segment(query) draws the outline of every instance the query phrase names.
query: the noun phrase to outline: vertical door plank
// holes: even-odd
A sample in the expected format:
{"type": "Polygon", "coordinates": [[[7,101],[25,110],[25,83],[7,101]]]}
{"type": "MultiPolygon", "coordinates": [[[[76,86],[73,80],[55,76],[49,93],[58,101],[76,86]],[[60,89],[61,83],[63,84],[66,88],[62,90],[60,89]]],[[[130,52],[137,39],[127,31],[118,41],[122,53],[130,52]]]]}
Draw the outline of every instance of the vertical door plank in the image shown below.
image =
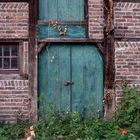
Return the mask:
{"type": "Polygon", "coordinates": [[[93,45],[86,45],[84,53],[84,57],[86,61],[86,69],[84,71],[85,82],[84,84],[86,87],[86,91],[85,93],[86,101],[85,105],[87,106],[87,113],[86,111],[87,116],[92,116],[99,117],[99,113],[102,114],[103,110],[103,106],[102,102],[103,98],[103,61],[101,57],[101,55],[97,49],[97,47],[93,45]]]}
{"type": "Polygon", "coordinates": [[[54,45],[55,44],[51,45],[50,46],[48,49],[48,72],[49,72],[47,76],[48,76],[48,91],[47,96],[48,94],[48,99],[50,100],[53,105],[57,106],[58,109],[60,109],[60,98],[57,97],[60,97],[60,92],[59,79],[60,81],[59,72],[60,69],[59,64],[59,49],[57,45],[56,44],[54,45]]]}
{"type": "Polygon", "coordinates": [[[95,67],[96,65],[95,70],[95,80],[96,78],[95,83],[95,85],[93,85],[97,88],[95,88],[95,92],[97,96],[97,107],[100,114],[101,115],[103,115],[103,68],[104,70],[103,65],[103,59],[100,53],[99,52],[99,51],[96,46],[95,51],[95,60],[98,60],[96,61],[95,62],[95,67]]]}
{"type": "Polygon", "coordinates": [[[69,1],[71,0],[58,0],[58,20],[62,20],[66,21],[69,20],[69,1]]]}
{"type": "Polygon", "coordinates": [[[65,81],[70,80],[70,49],[69,45],[65,44],[58,44],[59,46],[59,65],[60,69],[59,74],[60,74],[60,78],[59,80],[61,89],[60,90],[60,97],[57,98],[60,98],[61,103],[60,107],[61,105],[61,110],[70,111],[70,93],[71,95],[70,91],[71,92],[70,88],[71,88],[70,86],[66,86],[64,85],[65,81]]]}
{"type": "Polygon", "coordinates": [[[57,20],[58,6],[58,2],[56,2],[60,0],[47,0],[48,2],[48,13],[47,11],[48,19],[51,20],[57,20]]]}
{"type": "Polygon", "coordinates": [[[84,20],[84,7],[85,9],[84,5],[85,7],[85,2],[84,1],[86,0],[78,0],[79,2],[78,1],[79,5],[79,9],[78,7],[79,13],[78,11],[79,15],[79,16],[77,20],[82,21],[84,20]]]}
{"type": "Polygon", "coordinates": [[[84,19],[84,15],[82,14],[84,14],[84,10],[83,6],[84,4],[83,0],[70,0],[70,9],[69,7],[70,11],[69,9],[70,15],[70,20],[75,21],[83,20],[84,19]]]}
{"type": "MultiPolygon", "coordinates": [[[[95,62],[96,61],[94,46],[86,45],[87,46],[83,48],[84,50],[84,56],[83,54],[84,60],[84,64],[83,68],[85,81],[84,80],[85,92],[85,111],[86,115],[91,116],[96,115],[97,101],[97,93],[95,91],[95,87],[96,89],[95,81],[98,79],[95,79],[95,75],[96,73],[95,68],[96,70],[95,62]]],[[[97,86],[99,86],[98,84],[97,86]]]]}
{"type": "Polygon", "coordinates": [[[48,0],[39,0],[39,18],[40,20],[47,19],[45,20],[49,19],[48,16],[49,10],[48,12],[49,8],[48,10],[49,5],[48,0]]]}
{"type": "Polygon", "coordinates": [[[58,20],[71,21],[75,21],[84,20],[84,0],[39,0],[39,19],[53,20],[57,20],[58,18],[58,20]]]}
{"type": "Polygon", "coordinates": [[[71,64],[72,76],[72,80],[74,83],[72,86],[72,111],[77,111],[81,112],[83,111],[84,91],[84,84],[83,69],[83,50],[82,46],[78,45],[77,46],[76,44],[71,47],[72,51],[71,49],[71,64]]]}
{"type": "Polygon", "coordinates": [[[47,114],[45,114],[46,112],[44,111],[47,111],[47,98],[46,93],[48,89],[47,84],[48,86],[48,77],[47,79],[48,71],[48,64],[46,52],[46,48],[43,48],[39,55],[38,60],[38,97],[39,117],[42,117],[47,114]]]}
{"type": "Polygon", "coordinates": [[[46,57],[46,52],[45,48],[43,48],[39,56],[38,61],[38,88],[39,96],[43,96],[44,97],[47,90],[47,86],[45,85],[49,84],[47,82],[49,81],[47,81],[48,67],[47,69],[48,63],[46,57]]]}

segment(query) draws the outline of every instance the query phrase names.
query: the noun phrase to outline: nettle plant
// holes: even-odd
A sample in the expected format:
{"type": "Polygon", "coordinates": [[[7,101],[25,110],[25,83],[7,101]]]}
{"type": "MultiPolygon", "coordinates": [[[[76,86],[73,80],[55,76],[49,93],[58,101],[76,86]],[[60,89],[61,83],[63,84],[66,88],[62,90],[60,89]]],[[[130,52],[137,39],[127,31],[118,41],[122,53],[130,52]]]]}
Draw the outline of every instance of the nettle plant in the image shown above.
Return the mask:
{"type": "Polygon", "coordinates": [[[131,126],[140,122],[140,96],[136,88],[132,86],[126,85],[124,86],[123,87],[123,97],[119,107],[118,106],[117,115],[118,113],[117,118],[117,120],[121,127],[122,126],[127,127],[131,127],[131,126]]]}

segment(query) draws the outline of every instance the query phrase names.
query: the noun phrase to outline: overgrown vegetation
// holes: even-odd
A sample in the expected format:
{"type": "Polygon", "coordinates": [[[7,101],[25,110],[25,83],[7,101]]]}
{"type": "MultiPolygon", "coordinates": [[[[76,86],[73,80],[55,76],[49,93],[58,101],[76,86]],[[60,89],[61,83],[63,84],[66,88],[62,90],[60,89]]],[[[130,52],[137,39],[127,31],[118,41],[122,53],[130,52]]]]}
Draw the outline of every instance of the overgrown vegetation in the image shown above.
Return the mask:
{"type": "Polygon", "coordinates": [[[1,123],[0,126],[0,140],[19,140],[19,139],[24,137],[26,132],[27,131],[29,126],[29,122],[27,121],[23,121],[19,119],[16,120],[18,121],[14,124],[7,124],[1,123]]]}
{"type": "Polygon", "coordinates": [[[140,95],[138,93],[136,88],[131,86],[130,86],[127,85],[123,87],[123,96],[122,101],[119,107],[118,106],[116,121],[119,125],[121,127],[129,129],[129,130],[134,133],[133,134],[139,137],[140,137],[140,95]]]}
{"type": "MultiPolygon", "coordinates": [[[[117,110],[117,112],[112,119],[113,120],[105,121],[101,118],[100,119],[92,118],[83,118],[79,113],[75,112],[71,113],[72,112],[59,111],[54,108],[50,108],[46,113],[43,113],[42,119],[37,122],[33,127],[36,135],[35,140],[136,140],[140,139],[140,97],[136,89],[127,85],[123,87],[123,98],[121,103],[117,110]]],[[[0,127],[0,138],[3,140],[15,140],[20,138],[24,136],[24,134],[27,129],[27,123],[20,121],[19,120],[16,124],[10,125],[5,125],[0,127]]]]}
{"type": "Polygon", "coordinates": [[[83,118],[79,113],[61,112],[51,108],[47,113],[47,117],[43,116],[43,119],[38,122],[38,123],[34,125],[34,127],[36,134],[36,140],[47,140],[45,139],[54,140],[136,140],[140,138],[140,133],[139,135],[140,129],[140,97],[137,92],[136,88],[125,85],[123,88],[123,98],[121,103],[116,112],[116,113],[112,119],[113,120],[107,121],[102,120],[104,119],[88,118],[83,118]]]}

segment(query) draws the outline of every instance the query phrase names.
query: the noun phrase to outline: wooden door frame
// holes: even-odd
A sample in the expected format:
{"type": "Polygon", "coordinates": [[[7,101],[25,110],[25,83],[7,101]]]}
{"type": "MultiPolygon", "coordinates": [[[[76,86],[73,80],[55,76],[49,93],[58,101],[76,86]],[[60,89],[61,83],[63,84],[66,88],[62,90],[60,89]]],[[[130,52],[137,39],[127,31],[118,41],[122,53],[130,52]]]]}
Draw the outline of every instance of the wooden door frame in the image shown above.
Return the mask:
{"type": "Polygon", "coordinates": [[[30,65],[29,70],[30,76],[29,80],[29,84],[30,98],[31,96],[30,102],[31,100],[30,109],[30,121],[33,122],[37,121],[38,119],[38,98],[37,93],[38,95],[37,78],[37,74],[38,72],[37,67],[38,59],[37,54],[38,56],[37,49],[36,33],[37,17],[37,12],[38,14],[37,7],[37,0],[28,0],[29,2],[29,67],[30,65]]]}
{"type": "MultiPolygon", "coordinates": [[[[30,68],[29,67],[30,76],[29,80],[30,86],[31,104],[30,119],[32,121],[37,121],[38,117],[38,108],[37,104],[38,98],[38,86],[37,82],[38,82],[37,76],[38,70],[37,68],[38,64],[38,52],[44,47],[46,43],[51,42],[80,42],[87,42],[96,43],[98,48],[102,53],[104,58],[104,65],[105,73],[104,71],[105,76],[104,81],[104,88],[107,89],[112,89],[114,82],[114,75],[115,77],[114,70],[114,32],[113,34],[109,33],[110,34],[106,39],[106,33],[107,35],[106,28],[104,28],[104,39],[91,39],[87,38],[81,39],[69,39],[61,40],[63,39],[49,40],[46,39],[42,40],[36,39],[36,28],[38,17],[38,0],[22,0],[23,1],[28,1],[29,3],[29,46],[30,49],[28,50],[30,51],[29,55],[30,60],[29,64],[30,68]],[[40,44],[39,46],[39,50],[38,48],[38,44],[40,44]]],[[[106,19],[106,7],[104,7],[105,14],[104,15],[104,19],[106,19]]],[[[105,3],[107,3],[107,7],[109,7],[108,0],[105,0],[105,3]]],[[[21,3],[21,0],[11,0],[9,1],[20,1],[21,3]]],[[[88,0],[86,0],[86,1],[88,5],[88,0]]]]}

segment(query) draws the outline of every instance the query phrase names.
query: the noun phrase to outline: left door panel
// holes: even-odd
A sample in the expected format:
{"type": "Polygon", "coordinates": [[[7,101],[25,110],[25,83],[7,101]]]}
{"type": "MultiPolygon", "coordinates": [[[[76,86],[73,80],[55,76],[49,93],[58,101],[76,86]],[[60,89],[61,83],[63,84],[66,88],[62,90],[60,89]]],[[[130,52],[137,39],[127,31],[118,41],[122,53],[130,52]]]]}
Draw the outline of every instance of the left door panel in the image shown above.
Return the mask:
{"type": "Polygon", "coordinates": [[[70,80],[70,51],[67,51],[71,48],[69,46],[62,44],[54,44],[47,47],[48,48],[43,48],[39,55],[39,60],[38,58],[39,63],[38,70],[38,79],[39,83],[38,86],[39,96],[42,95],[45,99],[48,105],[50,103],[57,106],[57,109],[61,110],[70,111],[70,95],[71,91],[70,86],[65,86],[65,81],[70,80]]]}

